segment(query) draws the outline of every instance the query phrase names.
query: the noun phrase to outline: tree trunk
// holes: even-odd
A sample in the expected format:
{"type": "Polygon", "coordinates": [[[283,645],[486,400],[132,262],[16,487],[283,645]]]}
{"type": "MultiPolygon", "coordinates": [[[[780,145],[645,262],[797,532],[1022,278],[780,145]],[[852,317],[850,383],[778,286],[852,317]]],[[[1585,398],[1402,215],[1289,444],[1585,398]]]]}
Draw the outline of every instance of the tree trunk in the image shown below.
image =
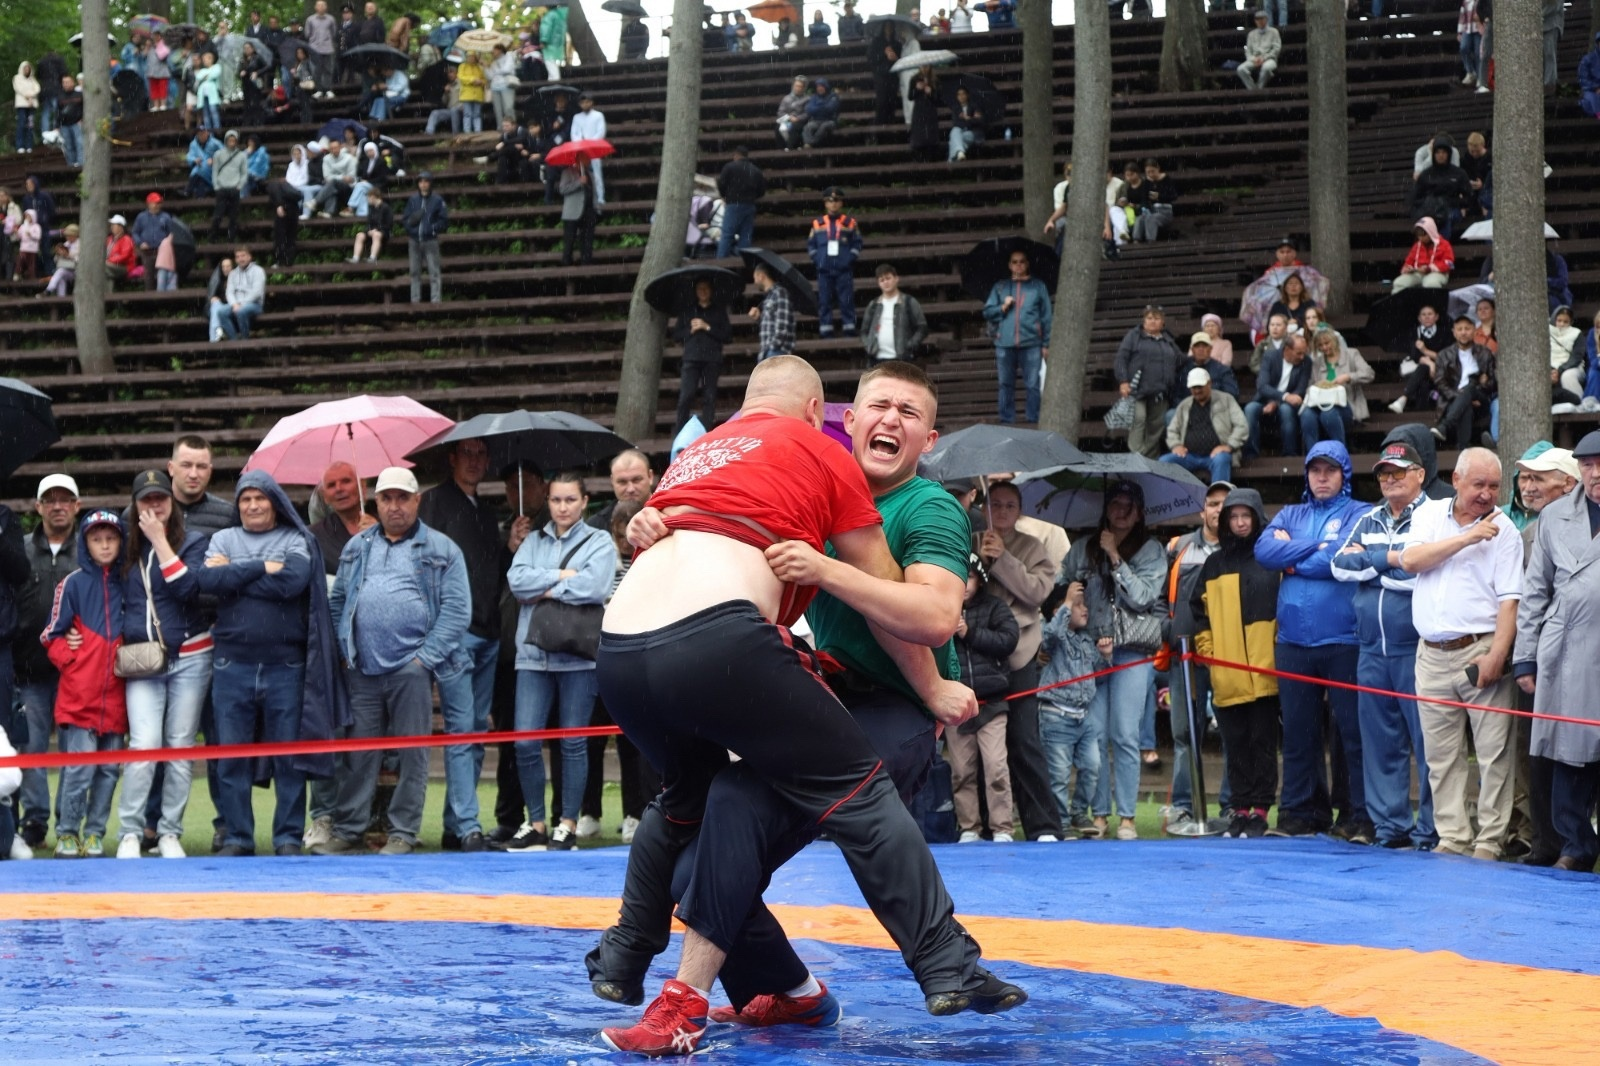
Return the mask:
{"type": "Polygon", "coordinates": [[[1515,473],[1508,464],[1538,440],[1549,438],[1551,432],[1545,251],[1542,229],[1545,219],[1543,122],[1545,113],[1542,85],[1543,57],[1539,4],[1497,4],[1494,9],[1496,79],[1493,99],[1495,142],[1495,238],[1493,247],[1496,291],[1501,439],[1498,450],[1506,465],[1502,480],[1502,497],[1509,499],[1515,473]]]}
{"type": "Polygon", "coordinates": [[[598,67],[606,61],[604,53],[598,39],[588,21],[580,0],[570,0],[568,7],[567,32],[571,46],[582,64],[587,67],[598,67]]]}
{"type": "Polygon", "coordinates": [[[1329,279],[1328,312],[1343,313],[1350,309],[1350,268],[1348,148],[1348,98],[1345,41],[1345,0],[1307,0],[1308,79],[1318,90],[1310,94],[1308,165],[1311,249],[1313,265],[1329,279]]]}
{"type": "Polygon", "coordinates": [[[1055,168],[1053,149],[1054,127],[1052,113],[1054,88],[1052,74],[1053,31],[1049,0],[1023,0],[1018,12],[1022,33],[1022,74],[1023,192],[1026,232],[1036,240],[1052,210],[1051,193],[1055,168]]]}
{"type": "Polygon", "coordinates": [[[1065,243],[1055,301],[1048,374],[1041,406],[1040,428],[1056,431],[1074,444],[1078,440],[1101,263],[1102,237],[1105,220],[1104,177],[1108,159],[1111,103],[1110,21],[1108,7],[1102,3],[1079,4],[1074,34],[1075,77],[1072,151],[1075,178],[1069,188],[1065,243]]]}
{"type": "Polygon", "coordinates": [[[618,397],[615,430],[623,438],[636,442],[654,435],[660,399],[660,379],[666,317],[644,301],[644,289],[650,280],[682,263],[694,175],[697,163],[702,67],[701,0],[675,0],[672,25],[682,31],[671,34],[668,69],[667,104],[654,218],[633,292],[618,397]]]}
{"type": "Polygon", "coordinates": [[[1201,0],[1167,0],[1159,72],[1159,89],[1164,92],[1195,91],[1207,88],[1208,78],[1207,21],[1201,0]]]}
{"type": "Polygon", "coordinates": [[[115,366],[107,333],[105,305],[110,286],[104,267],[104,248],[108,231],[111,149],[109,136],[110,94],[107,0],[82,0],[83,117],[82,121],[83,165],[79,178],[80,263],[74,287],[74,326],[81,370],[88,375],[114,374],[115,366]]]}

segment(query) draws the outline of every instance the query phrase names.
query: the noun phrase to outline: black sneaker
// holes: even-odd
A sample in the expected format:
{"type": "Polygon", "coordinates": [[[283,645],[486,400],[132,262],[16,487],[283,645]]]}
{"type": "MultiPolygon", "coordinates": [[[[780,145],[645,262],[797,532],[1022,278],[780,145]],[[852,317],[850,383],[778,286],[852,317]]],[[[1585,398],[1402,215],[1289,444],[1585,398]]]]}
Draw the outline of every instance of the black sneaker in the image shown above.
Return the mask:
{"type": "Polygon", "coordinates": [[[303,855],[303,849],[300,844],[286,843],[275,848],[274,855],[281,857],[294,857],[303,855]]]}
{"type": "Polygon", "coordinates": [[[440,848],[444,851],[457,851],[462,850],[462,839],[454,832],[446,831],[441,835],[440,848]]]}
{"type": "Polygon", "coordinates": [[[576,834],[574,830],[563,823],[558,823],[550,835],[548,845],[548,850],[555,851],[573,850],[576,846],[576,834]]]}
{"type": "Polygon", "coordinates": [[[1355,845],[1369,846],[1373,844],[1376,834],[1375,827],[1369,823],[1355,822],[1346,826],[1345,840],[1355,845]]]}
{"type": "Polygon", "coordinates": [[[642,981],[631,981],[609,978],[603,974],[602,952],[600,947],[595,947],[586,955],[585,962],[590,976],[592,991],[597,997],[607,1001],[630,1006],[638,1006],[644,1002],[644,989],[642,981]]]}
{"type": "Polygon", "coordinates": [[[1092,818],[1087,814],[1080,814],[1072,817],[1071,828],[1077,832],[1081,839],[1098,839],[1101,835],[1101,831],[1092,818]]]}
{"type": "Polygon", "coordinates": [[[33,821],[28,821],[21,824],[21,835],[24,842],[29,848],[37,848],[42,847],[47,835],[47,828],[44,824],[33,821]]]}
{"type": "Polygon", "coordinates": [[[994,1014],[1009,1010],[1026,1002],[1028,998],[1026,991],[1014,984],[1004,981],[981,967],[975,972],[980,982],[975,988],[962,991],[932,993],[926,996],[926,1005],[930,1015],[941,1016],[957,1014],[969,1009],[981,1014],[994,1014]]]}
{"type": "Polygon", "coordinates": [[[474,853],[486,851],[488,846],[483,833],[474,830],[458,841],[459,850],[464,853],[474,853]]]}
{"type": "Polygon", "coordinates": [[[1246,834],[1246,828],[1249,818],[1249,812],[1236,812],[1229,821],[1227,828],[1223,834],[1225,838],[1242,839],[1246,834]]]}
{"type": "Polygon", "coordinates": [[[1299,837],[1316,835],[1319,831],[1318,827],[1309,821],[1292,815],[1285,815],[1280,813],[1276,827],[1267,831],[1267,835],[1278,837],[1299,837]]]}
{"type": "Polygon", "coordinates": [[[216,849],[215,854],[220,857],[248,857],[254,855],[254,850],[238,845],[226,844],[216,849]]]}
{"type": "Polygon", "coordinates": [[[1243,830],[1243,837],[1254,839],[1264,837],[1268,832],[1268,824],[1265,810],[1256,810],[1248,813],[1243,830]]]}
{"type": "Polygon", "coordinates": [[[524,823],[514,836],[510,840],[499,846],[499,850],[512,851],[521,851],[546,850],[551,841],[545,832],[536,828],[529,823],[524,823]]]}
{"type": "Polygon", "coordinates": [[[502,845],[513,839],[518,831],[518,826],[498,825],[486,835],[487,842],[491,845],[502,845]]]}

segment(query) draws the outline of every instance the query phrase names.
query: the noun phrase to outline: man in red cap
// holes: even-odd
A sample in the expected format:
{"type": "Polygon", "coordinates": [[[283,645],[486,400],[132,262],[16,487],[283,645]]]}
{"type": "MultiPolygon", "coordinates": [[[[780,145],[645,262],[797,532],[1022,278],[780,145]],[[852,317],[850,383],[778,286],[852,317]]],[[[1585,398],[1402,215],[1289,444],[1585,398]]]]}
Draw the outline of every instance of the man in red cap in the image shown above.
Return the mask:
{"type": "Polygon", "coordinates": [[[131,235],[143,266],[144,287],[146,291],[155,291],[157,283],[156,257],[162,241],[172,234],[172,217],[165,214],[162,208],[163,198],[159,192],[151,191],[146,198],[147,209],[138,215],[133,223],[131,235]]]}

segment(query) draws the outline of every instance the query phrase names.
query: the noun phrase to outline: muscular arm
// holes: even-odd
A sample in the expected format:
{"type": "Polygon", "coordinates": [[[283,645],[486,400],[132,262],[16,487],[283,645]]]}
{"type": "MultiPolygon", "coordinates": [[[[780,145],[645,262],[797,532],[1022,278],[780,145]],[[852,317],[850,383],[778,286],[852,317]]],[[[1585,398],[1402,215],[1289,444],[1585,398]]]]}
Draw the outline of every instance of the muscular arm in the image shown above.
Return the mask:
{"type": "Polygon", "coordinates": [[[928,647],[940,645],[950,638],[959,622],[965,581],[951,572],[930,564],[915,564],[902,576],[889,551],[881,527],[872,526],[833,536],[832,543],[839,558],[832,560],[799,541],[783,541],[765,550],[774,573],[780,580],[797,584],[816,585],[861,614],[867,620],[898,639],[928,647]]]}
{"type": "Polygon", "coordinates": [[[928,709],[941,724],[952,728],[975,716],[978,710],[977,698],[970,688],[958,681],[949,681],[939,675],[935,659],[929,647],[901,641],[878,626],[869,622],[869,630],[928,709]]]}

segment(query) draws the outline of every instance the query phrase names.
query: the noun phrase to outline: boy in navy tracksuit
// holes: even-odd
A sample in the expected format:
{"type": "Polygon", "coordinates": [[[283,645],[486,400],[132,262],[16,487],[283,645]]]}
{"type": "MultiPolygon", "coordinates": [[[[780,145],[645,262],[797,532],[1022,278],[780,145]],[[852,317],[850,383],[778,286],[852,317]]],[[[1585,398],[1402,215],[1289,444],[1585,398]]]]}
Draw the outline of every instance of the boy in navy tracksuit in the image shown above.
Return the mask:
{"type": "MultiPolygon", "coordinates": [[[[121,749],[128,726],[123,681],[113,674],[123,626],[123,579],[118,569],[126,532],[121,518],[111,510],[95,510],[81,520],[78,541],[79,569],[67,575],[56,588],[52,611],[40,639],[60,675],[54,710],[61,751],[75,753],[121,749]]],[[[115,764],[63,767],[59,783],[56,852],[57,857],[99,856],[119,769],[115,764]]]]}
{"type": "Polygon", "coordinates": [[[853,289],[853,267],[863,244],[856,220],[843,212],[843,192],[837,187],[830,187],[824,192],[826,213],[813,221],[808,243],[808,250],[817,272],[819,335],[829,338],[833,333],[833,307],[838,306],[844,335],[853,336],[856,332],[856,313],[853,289]]]}

